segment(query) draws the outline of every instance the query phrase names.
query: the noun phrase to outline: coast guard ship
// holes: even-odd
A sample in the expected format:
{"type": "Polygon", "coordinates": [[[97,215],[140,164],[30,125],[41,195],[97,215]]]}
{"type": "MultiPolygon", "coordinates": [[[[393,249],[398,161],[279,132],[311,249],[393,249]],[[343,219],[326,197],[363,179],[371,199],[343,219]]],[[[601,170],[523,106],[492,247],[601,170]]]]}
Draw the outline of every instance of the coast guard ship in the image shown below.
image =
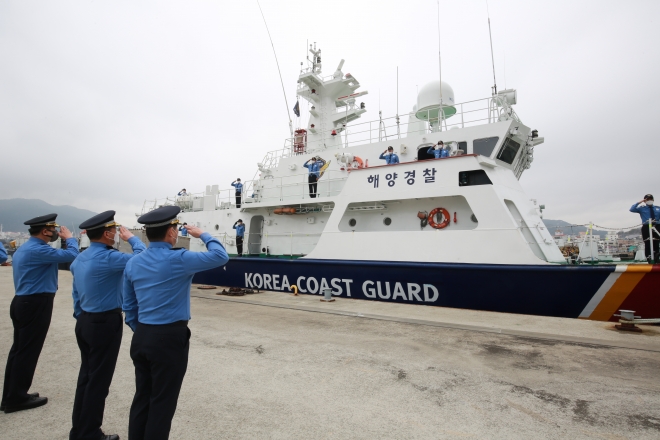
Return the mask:
{"type": "MultiPolygon", "coordinates": [[[[513,108],[517,101],[516,90],[496,91],[483,100],[456,103],[452,88],[443,81],[430,82],[419,91],[416,105],[409,114],[360,123],[360,119],[367,110],[359,98],[366,94],[356,76],[343,71],[344,59],[330,75],[323,75],[320,49],[310,46],[307,68],[301,68],[297,86],[297,97],[307,102],[308,124],[293,131],[281,149],[266,153],[253,180],[244,182],[241,207],[236,206],[233,189],[210,185],[202,193],[146,202],[142,213],[170,203],[182,207],[180,220],[203,228],[221,240],[230,254],[236,254],[234,223],[240,218],[246,223],[244,257],[233,257],[225,267],[198,274],[195,283],[289,292],[294,284],[301,293],[321,295],[328,288],[334,296],[383,301],[563,317],[612,320],[619,309],[631,309],[644,318],[660,317],[660,265],[569,265],[541,219],[543,207],[525,193],[518,180],[531,165],[535,148],[544,141],[537,131],[524,124],[513,108]],[[302,166],[315,156],[323,164],[315,193],[308,184],[308,170],[302,166]],[[392,145],[400,163],[386,166],[379,156],[392,145]],[[445,144],[443,158],[436,159],[434,149],[440,140],[445,144]]],[[[201,240],[190,238],[190,251],[206,251],[201,240]]]]}

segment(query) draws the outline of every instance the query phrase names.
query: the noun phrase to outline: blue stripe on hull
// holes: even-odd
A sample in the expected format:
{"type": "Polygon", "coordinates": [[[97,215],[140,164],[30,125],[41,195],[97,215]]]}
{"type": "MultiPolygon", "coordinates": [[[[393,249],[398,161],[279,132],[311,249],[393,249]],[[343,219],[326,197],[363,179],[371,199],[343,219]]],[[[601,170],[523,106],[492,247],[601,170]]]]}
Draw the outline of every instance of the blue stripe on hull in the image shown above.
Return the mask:
{"type": "Polygon", "coordinates": [[[576,318],[616,266],[492,265],[463,264],[298,259],[286,260],[255,258],[233,258],[226,266],[197,274],[194,278],[195,283],[223,286],[289,291],[288,286],[296,284],[307,293],[321,294],[320,286],[332,288],[336,296],[392,302],[537,315],[576,318]]]}

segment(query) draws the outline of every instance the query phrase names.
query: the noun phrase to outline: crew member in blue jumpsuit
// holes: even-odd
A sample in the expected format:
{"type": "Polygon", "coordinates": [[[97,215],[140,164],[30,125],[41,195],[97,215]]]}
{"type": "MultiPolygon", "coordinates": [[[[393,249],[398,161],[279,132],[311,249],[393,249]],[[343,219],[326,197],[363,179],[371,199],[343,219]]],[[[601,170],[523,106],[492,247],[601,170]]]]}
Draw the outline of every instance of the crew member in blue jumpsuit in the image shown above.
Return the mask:
{"type": "Polygon", "coordinates": [[[241,207],[241,199],[242,195],[243,185],[240,178],[237,178],[236,181],[232,182],[231,184],[235,189],[236,207],[239,208],[241,207]]]}
{"type": "Polygon", "coordinates": [[[233,226],[236,231],[236,243],[238,256],[242,256],[243,252],[243,242],[244,238],[245,226],[242,220],[238,219],[233,226]]]}
{"type": "Polygon", "coordinates": [[[326,162],[318,156],[313,157],[303,164],[303,167],[307,168],[309,172],[308,179],[309,188],[309,192],[310,198],[316,198],[317,194],[317,183],[320,176],[320,169],[324,166],[326,162]]]}
{"type": "Polygon", "coordinates": [[[629,211],[640,214],[642,225],[641,231],[645,246],[645,255],[648,262],[652,264],[654,259],[656,263],[660,263],[660,233],[658,226],[660,223],[660,207],[654,205],[654,199],[652,194],[646,194],[642,200],[632,205],[629,211]],[[651,247],[650,232],[653,231],[653,250],[651,247]],[[650,231],[649,224],[652,226],[650,231]]]}
{"type": "Polygon", "coordinates": [[[0,243],[0,264],[4,263],[6,262],[8,258],[7,253],[1,241],[0,243]]]}
{"type": "Polygon", "coordinates": [[[387,165],[395,164],[399,164],[399,160],[398,155],[395,154],[392,146],[389,146],[387,150],[382,153],[379,157],[379,159],[385,160],[387,165]]]}
{"type": "Polygon", "coordinates": [[[148,249],[131,259],[125,268],[123,288],[123,307],[126,323],[134,332],[130,352],[134,364],[136,377],[136,392],[131,406],[128,431],[130,440],[164,440],[168,438],[182,382],[187,368],[190,333],[187,325],[190,318],[190,289],[194,273],[219,267],[227,263],[228,257],[222,243],[196,226],[186,225],[189,235],[202,240],[206,245],[208,252],[190,252],[183,249],[172,249],[178,235],[177,229],[179,206],[164,206],[141,216],[137,221],[145,225],[147,237],[150,243],[148,249]]]}
{"type": "Polygon", "coordinates": [[[72,415],[72,427],[69,440],[119,440],[118,435],[105,435],[101,429],[106,399],[113,376],[122,339],[122,295],[121,291],[124,269],[131,258],[146,249],[143,243],[124,227],[120,227],[114,220],[115,211],[111,210],[97,215],[80,224],[79,228],[85,230],[91,242],[89,248],[78,256],[71,266],[73,277],[73,307],[76,320],[75,335],[81,354],[81,362],[72,415]],[[116,235],[129,242],[133,250],[133,254],[122,253],[113,248],[116,235]]]}
{"type": "Polygon", "coordinates": [[[2,398],[0,408],[7,413],[38,407],[46,404],[48,399],[36,393],[28,394],[37,364],[50,324],[52,313],[54,296],[58,288],[58,263],[71,263],[79,253],[77,241],[65,226],[61,226],[58,234],[56,219],[58,214],[49,214],[28,220],[24,224],[29,226],[30,239],[14,253],[12,263],[15,294],[10,307],[10,316],[14,327],[13,344],[9,352],[5,373],[2,398]],[[47,243],[56,241],[60,237],[66,240],[67,248],[56,250],[47,243]]]}
{"type": "Polygon", "coordinates": [[[427,150],[427,154],[433,154],[435,158],[435,159],[448,157],[449,155],[449,150],[444,148],[444,144],[443,141],[439,141],[437,145],[438,146],[432,146],[427,150]]]}

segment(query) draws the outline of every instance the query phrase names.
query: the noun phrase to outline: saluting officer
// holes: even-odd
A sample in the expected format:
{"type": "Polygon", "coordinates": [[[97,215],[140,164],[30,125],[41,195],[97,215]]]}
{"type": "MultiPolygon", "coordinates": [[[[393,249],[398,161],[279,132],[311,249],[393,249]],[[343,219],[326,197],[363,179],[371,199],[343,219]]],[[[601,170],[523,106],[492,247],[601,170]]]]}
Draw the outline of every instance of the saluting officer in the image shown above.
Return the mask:
{"type": "Polygon", "coordinates": [[[141,216],[137,221],[145,225],[147,238],[150,242],[148,249],[130,260],[125,269],[123,291],[124,298],[123,307],[126,323],[134,332],[130,352],[135,367],[136,381],[136,392],[130,409],[129,428],[129,440],[151,439],[163,440],[168,438],[182,382],[187,368],[190,332],[187,325],[190,318],[190,291],[193,274],[227,264],[228,256],[220,241],[195,226],[185,225],[191,237],[203,239],[209,252],[191,252],[181,249],[172,249],[178,237],[177,227],[180,208],[175,206],[164,206],[141,216]]]}
{"type": "Polygon", "coordinates": [[[26,243],[19,247],[13,256],[13,276],[15,288],[15,294],[10,307],[10,315],[14,329],[14,339],[8,357],[5,373],[3,392],[0,408],[7,413],[29,409],[45,405],[49,399],[36,393],[28,394],[37,364],[50,324],[53,306],[54,296],[58,288],[58,263],[71,263],[79,253],[77,241],[65,226],[61,226],[58,234],[56,219],[58,214],[48,214],[24,222],[29,228],[30,239],[26,243]],[[55,241],[60,237],[66,240],[67,248],[57,250],[47,244],[55,241]]]}
{"type": "Polygon", "coordinates": [[[76,339],[81,353],[81,363],[74,402],[70,440],[119,440],[118,435],[105,435],[101,429],[106,399],[115,369],[122,338],[122,276],[127,263],[133,257],[146,249],[143,243],[129,231],[116,223],[114,219],[115,211],[110,210],[97,215],[80,224],[79,228],[86,230],[91,243],[88,249],[79,256],[70,267],[73,277],[73,298],[74,316],[77,320],[75,330],[76,339]],[[112,247],[117,234],[132,246],[133,254],[120,253],[112,247]]]}
{"type": "Polygon", "coordinates": [[[7,261],[8,257],[5,249],[1,241],[0,243],[0,264],[1,264],[7,261]]]}

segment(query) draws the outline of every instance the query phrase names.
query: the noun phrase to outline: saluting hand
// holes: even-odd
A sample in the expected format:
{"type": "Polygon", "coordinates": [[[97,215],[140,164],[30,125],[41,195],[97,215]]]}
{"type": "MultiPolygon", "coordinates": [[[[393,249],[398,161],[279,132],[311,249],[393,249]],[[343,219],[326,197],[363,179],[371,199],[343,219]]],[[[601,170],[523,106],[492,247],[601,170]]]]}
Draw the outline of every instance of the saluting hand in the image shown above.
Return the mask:
{"type": "Polygon", "coordinates": [[[119,235],[122,240],[127,241],[132,237],[134,236],[128,229],[123,226],[121,226],[119,230],[119,235]]]}
{"type": "Polygon", "coordinates": [[[60,230],[59,234],[60,238],[67,239],[72,238],[73,236],[70,230],[65,226],[60,226],[60,230]]]}
{"type": "Polygon", "coordinates": [[[195,226],[189,225],[185,225],[184,227],[192,237],[197,238],[199,238],[204,231],[200,228],[195,226]]]}

